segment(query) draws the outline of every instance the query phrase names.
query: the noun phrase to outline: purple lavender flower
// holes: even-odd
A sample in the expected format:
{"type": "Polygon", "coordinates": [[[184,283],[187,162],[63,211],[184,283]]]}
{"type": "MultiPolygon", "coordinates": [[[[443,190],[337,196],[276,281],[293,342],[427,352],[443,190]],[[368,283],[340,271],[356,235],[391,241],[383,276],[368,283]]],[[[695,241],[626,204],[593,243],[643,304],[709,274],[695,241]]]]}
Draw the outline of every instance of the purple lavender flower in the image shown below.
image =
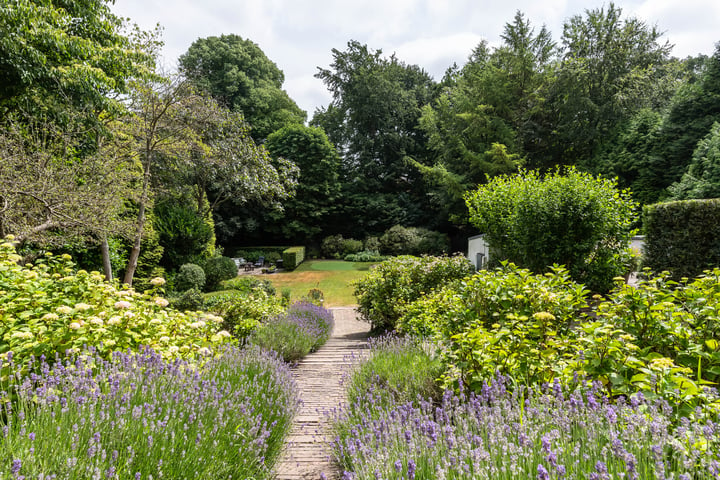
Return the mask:
{"type": "Polygon", "coordinates": [[[414,480],[415,476],[416,465],[414,461],[410,458],[408,461],[408,476],[409,480],[414,480]]]}
{"type": "Polygon", "coordinates": [[[537,477],[536,475],[537,480],[549,480],[549,473],[545,467],[541,464],[538,464],[537,471],[537,477]]]}

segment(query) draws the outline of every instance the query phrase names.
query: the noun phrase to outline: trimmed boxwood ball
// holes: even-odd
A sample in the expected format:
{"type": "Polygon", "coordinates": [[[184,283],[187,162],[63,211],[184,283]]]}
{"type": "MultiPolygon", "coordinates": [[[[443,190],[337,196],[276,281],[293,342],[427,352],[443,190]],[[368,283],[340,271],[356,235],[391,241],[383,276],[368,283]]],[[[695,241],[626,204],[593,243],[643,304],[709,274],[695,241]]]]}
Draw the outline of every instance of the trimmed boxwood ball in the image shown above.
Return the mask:
{"type": "Polygon", "coordinates": [[[217,289],[222,281],[231,279],[236,277],[238,273],[238,268],[234,260],[229,257],[219,256],[208,259],[205,263],[204,269],[206,280],[205,287],[206,291],[212,291],[217,289]]]}
{"type": "Polygon", "coordinates": [[[205,286],[206,278],[204,270],[199,265],[188,263],[181,266],[175,279],[175,283],[177,291],[182,292],[192,289],[201,290],[205,286]]]}

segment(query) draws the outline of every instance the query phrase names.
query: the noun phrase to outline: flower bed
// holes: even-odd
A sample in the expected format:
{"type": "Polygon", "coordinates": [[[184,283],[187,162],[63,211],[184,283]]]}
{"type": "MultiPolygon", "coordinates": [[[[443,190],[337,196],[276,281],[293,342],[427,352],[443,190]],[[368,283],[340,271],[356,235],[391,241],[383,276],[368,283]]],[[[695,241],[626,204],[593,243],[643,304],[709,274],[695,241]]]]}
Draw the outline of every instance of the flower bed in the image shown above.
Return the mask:
{"type": "MultiPolygon", "coordinates": [[[[612,478],[643,479],[711,479],[720,475],[720,426],[710,420],[673,422],[672,409],[663,401],[650,401],[637,393],[628,401],[612,403],[603,394],[603,389],[598,383],[591,388],[565,392],[558,382],[544,389],[513,385],[512,391],[506,377],[497,377],[483,386],[478,394],[447,390],[440,401],[406,400],[396,395],[398,385],[369,375],[358,367],[349,382],[356,394],[346,409],[335,414],[334,421],[338,435],[332,444],[336,458],[345,470],[345,479],[484,479],[551,478],[608,480],[612,478]],[[360,386],[358,379],[367,378],[360,386]]],[[[398,342],[389,342],[390,349],[397,352],[398,342]]],[[[388,350],[380,342],[380,350],[388,350]]]]}
{"type": "MultiPolygon", "coordinates": [[[[298,405],[297,391],[288,368],[275,355],[255,349],[240,350],[230,347],[201,367],[182,360],[166,361],[158,354],[148,349],[136,354],[114,353],[108,361],[94,351],[86,351],[83,355],[60,360],[51,368],[46,362],[29,366],[33,373],[28,376],[11,377],[0,384],[1,417],[7,422],[0,435],[0,478],[87,478],[132,479],[169,478],[176,479],[271,478],[271,471],[298,405]]],[[[17,374],[20,367],[11,361],[4,365],[17,374]]]]}

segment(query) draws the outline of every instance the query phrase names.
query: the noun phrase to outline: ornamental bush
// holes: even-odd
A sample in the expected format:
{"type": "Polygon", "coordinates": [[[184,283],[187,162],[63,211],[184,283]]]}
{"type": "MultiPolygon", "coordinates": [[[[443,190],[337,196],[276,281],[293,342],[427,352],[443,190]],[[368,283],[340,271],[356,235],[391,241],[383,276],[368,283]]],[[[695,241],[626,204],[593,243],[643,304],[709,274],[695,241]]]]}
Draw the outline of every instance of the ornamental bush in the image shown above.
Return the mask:
{"type": "Polygon", "coordinates": [[[368,275],[356,283],[354,293],[358,300],[358,310],[363,318],[372,324],[374,330],[393,330],[405,307],[425,294],[433,291],[454,280],[460,279],[472,274],[474,269],[471,263],[463,256],[443,257],[429,257],[398,256],[390,259],[375,266],[368,275]]]}
{"type": "Polygon", "coordinates": [[[484,234],[491,251],[491,257],[496,261],[507,260],[538,273],[547,272],[552,265],[565,265],[574,280],[584,284],[594,291],[606,292],[613,286],[613,277],[625,275],[631,253],[628,246],[631,235],[630,227],[635,218],[636,205],[627,190],[618,190],[616,181],[579,172],[573,168],[562,171],[557,170],[542,177],[538,172],[522,170],[519,174],[497,176],[464,197],[470,213],[470,222],[484,234]]]}
{"type": "Polygon", "coordinates": [[[202,290],[206,282],[205,271],[198,265],[189,263],[181,266],[175,278],[175,287],[178,292],[184,292],[191,289],[202,290]]]}
{"type": "Polygon", "coordinates": [[[438,255],[447,254],[449,250],[449,240],[447,235],[422,228],[414,227],[404,227],[397,224],[385,232],[379,239],[380,250],[383,254],[390,255],[438,255]]]}
{"type": "Polygon", "coordinates": [[[205,290],[208,291],[213,291],[217,289],[222,281],[231,279],[236,277],[238,273],[238,268],[233,259],[228,257],[219,256],[208,259],[204,264],[203,269],[206,277],[205,290]]]}
{"type": "Polygon", "coordinates": [[[54,359],[56,354],[81,349],[87,346],[95,347],[100,355],[107,356],[114,350],[137,350],[142,346],[149,346],[166,358],[195,356],[200,350],[205,351],[230,340],[230,334],[219,329],[223,318],[201,312],[179,312],[168,308],[168,302],[162,295],[164,280],[159,277],[150,281],[152,288],[143,293],[108,283],[100,273],[76,270],[69,255],[56,256],[48,253],[33,265],[17,265],[20,258],[11,242],[0,243],[0,350],[0,354],[12,353],[16,363],[23,363],[31,356],[54,359]]]}

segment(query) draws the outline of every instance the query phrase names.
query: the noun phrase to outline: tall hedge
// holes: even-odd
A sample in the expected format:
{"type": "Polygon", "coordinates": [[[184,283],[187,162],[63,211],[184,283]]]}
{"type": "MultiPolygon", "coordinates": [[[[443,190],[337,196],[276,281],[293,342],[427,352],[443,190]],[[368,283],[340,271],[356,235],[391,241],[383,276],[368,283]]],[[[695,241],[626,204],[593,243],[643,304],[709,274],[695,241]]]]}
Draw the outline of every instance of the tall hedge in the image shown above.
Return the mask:
{"type": "Polygon", "coordinates": [[[643,226],[645,234],[644,265],[657,272],[668,270],[676,280],[685,277],[695,277],[707,269],[720,266],[720,199],[707,199],[670,202],[645,206],[643,212],[643,226]]]}
{"type": "Polygon", "coordinates": [[[305,253],[305,247],[300,246],[298,247],[292,247],[287,249],[283,251],[282,257],[283,261],[283,268],[289,270],[294,270],[298,265],[304,261],[305,253]]]}

